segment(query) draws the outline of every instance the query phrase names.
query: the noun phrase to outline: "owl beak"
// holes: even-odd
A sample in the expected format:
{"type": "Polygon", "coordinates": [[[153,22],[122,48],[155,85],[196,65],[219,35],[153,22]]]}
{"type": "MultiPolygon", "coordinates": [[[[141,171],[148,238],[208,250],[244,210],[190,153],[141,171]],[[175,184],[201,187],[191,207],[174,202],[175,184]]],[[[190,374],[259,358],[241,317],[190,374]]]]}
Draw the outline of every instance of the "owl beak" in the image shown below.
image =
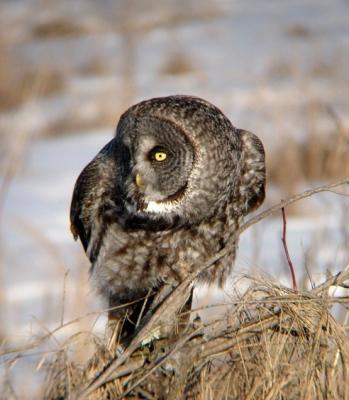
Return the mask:
{"type": "Polygon", "coordinates": [[[144,182],[140,174],[136,174],[135,181],[136,186],[140,188],[141,187],[144,185],[144,182]]]}

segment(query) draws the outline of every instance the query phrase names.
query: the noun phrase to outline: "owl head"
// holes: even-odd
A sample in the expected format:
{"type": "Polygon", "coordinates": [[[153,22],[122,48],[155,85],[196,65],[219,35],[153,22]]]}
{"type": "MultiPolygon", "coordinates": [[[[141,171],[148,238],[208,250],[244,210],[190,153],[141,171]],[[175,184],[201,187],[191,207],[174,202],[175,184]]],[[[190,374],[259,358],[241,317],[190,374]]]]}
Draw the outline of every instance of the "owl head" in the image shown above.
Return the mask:
{"type": "Polygon", "coordinates": [[[228,204],[236,204],[236,213],[245,214],[260,204],[264,198],[265,170],[263,146],[257,137],[251,133],[236,129],[218,108],[204,100],[188,96],[171,96],[144,101],[130,108],[121,116],[114,140],[114,155],[117,159],[118,171],[116,178],[118,193],[122,193],[128,224],[154,223],[166,227],[180,224],[197,223],[225,209],[228,204]]]}

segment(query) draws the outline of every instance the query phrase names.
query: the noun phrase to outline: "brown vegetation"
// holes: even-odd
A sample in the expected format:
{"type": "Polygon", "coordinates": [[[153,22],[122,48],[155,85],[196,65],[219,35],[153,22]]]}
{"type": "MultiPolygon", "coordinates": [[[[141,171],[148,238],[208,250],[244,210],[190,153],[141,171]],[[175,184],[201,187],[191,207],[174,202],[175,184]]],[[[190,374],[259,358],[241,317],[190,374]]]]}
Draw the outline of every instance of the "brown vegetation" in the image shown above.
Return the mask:
{"type": "MultiPolygon", "coordinates": [[[[344,330],[331,316],[329,309],[335,300],[327,296],[327,285],[318,287],[309,292],[295,292],[268,282],[254,279],[249,290],[230,307],[225,320],[216,321],[207,326],[197,319],[175,340],[162,339],[153,341],[150,345],[138,348],[120,365],[92,392],[86,391],[86,382],[91,382],[115,361],[115,348],[102,342],[95,343],[95,355],[86,365],[78,365],[68,360],[67,351],[60,352],[51,368],[45,395],[45,399],[79,398],[100,399],[120,398],[171,399],[310,399],[347,398],[349,393],[349,353],[348,340],[344,330]],[[204,332],[210,327],[210,335],[204,332]]],[[[348,278],[347,272],[342,278],[348,278]]]]}
{"type": "Polygon", "coordinates": [[[301,24],[293,24],[295,25],[290,25],[286,30],[286,34],[291,37],[296,38],[305,39],[303,38],[308,38],[311,36],[311,32],[309,28],[308,27],[301,24]]]}
{"type": "Polygon", "coordinates": [[[331,121],[332,129],[330,128],[326,134],[317,130],[315,126],[310,125],[309,133],[302,142],[291,137],[286,137],[282,144],[271,153],[267,157],[269,175],[269,179],[288,194],[294,192],[298,185],[303,182],[337,178],[349,175],[349,132],[348,128],[344,126],[341,120],[331,107],[320,105],[316,107],[316,113],[327,116],[331,121]]]}
{"type": "Polygon", "coordinates": [[[181,75],[188,74],[194,72],[196,70],[189,58],[179,53],[174,53],[169,56],[169,57],[161,69],[160,72],[165,75],[181,75]]]}
{"type": "Polygon", "coordinates": [[[0,109],[7,110],[18,107],[27,101],[37,98],[44,97],[54,94],[60,91],[64,88],[65,80],[64,75],[58,71],[46,69],[40,70],[27,70],[23,72],[12,69],[8,66],[4,65],[5,61],[2,61],[3,65],[0,71],[1,76],[0,95],[0,109]]]}
{"type": "MultiPolygon", "coordinates": [[[[59,16],[43,19],[32,20],[31,33],[38,41],[53,40],[63,36],[86,35],[97,32],[100,25],[121,35],[120,70],[116,71],[115,59],[112,63],[108,58],[92,55],[80,65],[68,62],[67,67],[44,67],[37,70],[33,67],[21,68],[21,60],[12,55],[12,49],[18,45],[24,48],[30,43],[30,36],[19,39],[12,43],[10,38],[3,38],[0,47],[2,56],[0,64],[0,111],[21,111],[21,107],[28,101],[57,94],[70,99],[76,98],[76,107],[72,107],[45,122],[35,131],[35,135],[55,135],[104,126],[114,127],[121,112],[134,102],[137,95],[135,84],[137,80],[135,76],[138,46],[145,33],[164,26],[175,28],[187,21],[204,21],[217,17],[222,11],[209,5],[202,8],[190,5],[190,10],[184,15],[178,7],[168,5],[156,20],[144,18],[144,12],[156,4],[152,0],[141,6],[127,1],[121,3],[120,10],[116,8],[110,24],[99,24],[99,15],[93,23],[87,18],[78,23],[63,13],[59,16]],[[103,95],[83,92],[69,93],[69,84],[78,76],[85,78],[103,76],[115,73],[122,77],[120,83],[108,89],[103,95]],[[90,108],[91,104],[95,105],[89,113],[78,111],[90,108]]],[[[268,152],[267,159],[270,182],[282,189],[284,197],[294,192],[299,186],[309,181],[336,178],[347,175],[349,170],[349,132],[333,111],[327,104],[312,102],[309,94],[309,100],[302,104],[297,105],[297,112],[303,113],[304,126],[308,123],[303,142],[294,138],[293,132],[275,119],[274,124],[284,136],[288,135],[279,147],[268,152]],[[332,126],[328,129],[319,128],[324,119],[332,121],[332,126]],[[311,120],[319,119],[320,124],[311,120]]],[[[336,79],[341,61],[335,59],[315,62],[305,73],[297,62],[293,63],[278,58],[267,73],[268,87],[279,80],[294,80],[296,84],[303,76],[306,82],[316,78],[336,79]]],[[[188,55],[180,51],[180,43],[173,28],[171,32],[172,50],[158,70],[159,74],[180,77],[187,74],[201,74],[202,70],[188,55]]],[[[296,24],[284,28],[290,37],[312,39],[312,33],[307,26],[296,24]]],[[[288,103],[281,113],[273,109],[265,118],[273,119],[272,113],[282,114],[290,112],[288,103]]],[[[8,123],[3,130],[10,130],[8,123]]],[[[251,107],[258,106],[251,102],[251,107]]],[[[262,105],[265,99],[261,98],[262,105]]]]}
{"type": "Polygon", "coordinates": [[[32,32],[33,37],[47,39],[60,37],[65,36],[75,36],[84,34],[89,31],[81,25],[75,22],[73,22],[65,18],[59,18],[57,19],[51,20],[39,23],[33,27],[32,32]]]}

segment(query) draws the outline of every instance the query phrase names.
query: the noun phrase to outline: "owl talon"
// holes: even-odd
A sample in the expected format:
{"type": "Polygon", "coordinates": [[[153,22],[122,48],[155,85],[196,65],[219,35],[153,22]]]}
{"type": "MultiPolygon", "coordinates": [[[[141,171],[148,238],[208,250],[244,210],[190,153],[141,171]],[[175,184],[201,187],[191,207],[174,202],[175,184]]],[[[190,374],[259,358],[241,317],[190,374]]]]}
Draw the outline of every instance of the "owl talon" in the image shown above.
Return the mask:
{"type": "Polygon", "coordinates": [[[161,331],[159,326],[152,331],[150,332],[148,336],[147,336],[142,340],[141,345],[143,347],[153,344],[153,342],[159,340],[161,337],[161,331]]]}

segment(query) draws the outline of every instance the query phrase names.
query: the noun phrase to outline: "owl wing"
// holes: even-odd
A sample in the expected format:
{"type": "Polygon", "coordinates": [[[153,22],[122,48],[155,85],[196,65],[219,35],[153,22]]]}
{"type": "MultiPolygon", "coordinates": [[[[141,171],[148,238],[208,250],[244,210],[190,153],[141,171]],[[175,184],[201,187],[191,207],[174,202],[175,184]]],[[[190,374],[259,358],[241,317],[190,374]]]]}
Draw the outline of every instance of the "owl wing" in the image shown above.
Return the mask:
{"type": "Polygon", "coordinates": [[[108,180],[108,168],[107,164],[111,159],[110,154],[111,142],[109,142],[101,151],[83,170],[76,181],[71,202],[70,215],[70,228],[75,240],[80,239],[85,251],[87,251],[91,237],[92,227],[100,222],[98,217],[100,208],[103,207],[103,195],[107,189],[105,185],[108,180]]]}
{"type": "Polygon", "coordinates": [[[87,191],[90,186],[90,168],[91,164],[89,164],[82,172],[79,176],[74,188],[70,211],[70,228],[75,240],[79,237],[83,246],[86,252],[90,236],[90,226],[87,225],[82,215],[82,211],[84,208],[84,203],[87,193],[87,191]]]}
{"type": "Polygon", "coordinates": [[[240,194],[244,204],[244,215],[254,210],[260,206],[264,200],[265,196],[266,171],[265,168],[265,153],[263,145],[260,139],[253,133],[243,130],[238,130],[242,143],[242,153],[241,157],[242,163],[240,189],[240,194]]]}

